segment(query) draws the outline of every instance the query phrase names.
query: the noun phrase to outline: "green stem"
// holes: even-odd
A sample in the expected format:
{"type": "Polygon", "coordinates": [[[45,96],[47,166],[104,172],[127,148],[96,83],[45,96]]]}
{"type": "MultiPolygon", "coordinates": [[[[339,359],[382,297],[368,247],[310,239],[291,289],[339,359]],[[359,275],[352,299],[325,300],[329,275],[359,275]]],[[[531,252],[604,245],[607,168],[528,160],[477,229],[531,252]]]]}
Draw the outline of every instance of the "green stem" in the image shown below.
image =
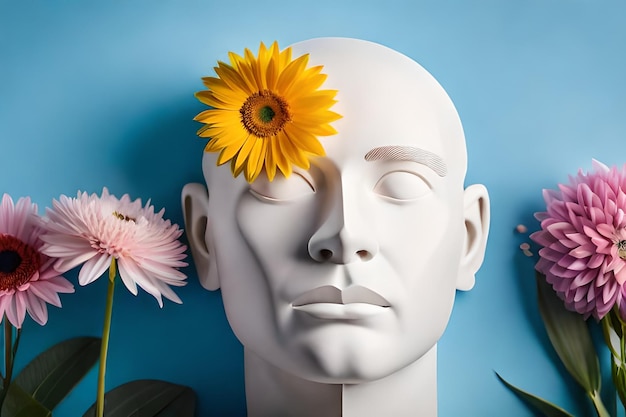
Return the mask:
{"type": "MultiPolygon", "coordinates": [[[[11,353],[10,355],[11,359],[10,363],[6,372],[6,381],[7,387],[10,385],[12,378],[16,355],[19,344],[21,333],[21,328],[17,328],[17,333],[15,339],[12,343],[11,353]]],[[[11,326],[11,338],[13,334],[13,327],[11,326]]]]}
{"type": "Polygon", "coordinates": [[[17,329],[17,334],[14,342],[12,352],[13,362],[15,362],[15,359],[19,344],[21,336],[21,333],[22,329],[20,328],[17,329]]]}
{"type": "Polygon", "coordinates": [[[626,329],[624,326],[624,322],[623,324],[620,320],[620,325],[622,332],[622,337],[619,338],[619,349],[621,354],[619,358],[620,362],[620,367],[621,367],[625,366],[623,362],[626,357],[626,341],[624,338],[626,329]]]}
{"type": "Polygon", "coordinates": [[[593,394],[589,394],[598,417],[611,417],[610,413],[608,411],[604,405],[601,399],[600,394],[599,392],[594,392],[593,394]]]}
{"type": "Polygon", "coordinates": [[[6,315],[4,317],[4,337],[5,371],[5,377],[3,383],[5,392],[7,390],[10,383],[11,378],[12,362],[12,356],[13,348],[12,344],[13,340],[13,328],[6,315]]]}
{"type": "Polygon", "coordinates": [[[610,313],[601,320],[602,327],[605,341],[611,352],[611,370],[612,378],[617,396],[615,403],[619,400],[626,413],[626,364],[624,361],[626,358],[626,324],[621,317],[616,307],[610,313]],[[612,333],[619,338],[619,343],[614,348],[611,340],[612,333]],[[615,351],[619,348],[619,352],[615,351]]]}
{"type": "Polygon", "coordinates": [[[96,412],[96,417],[103,417],[104,413],[105,380],[106,364],[112,315],[114,290],[116,274],[116,262],[115,258],[112,258],[109,270],[109,278],[103,329],[100,356],[97,391],[96,412]]]}
{"type": "Polygon", "coordinates": [[[619,356],[616,350],[615,350],[611,341],[611,325],[609,316],[607,314],[601,321],[601,325],[606,346],[608,347],[613,357],[617,357],[619,356]]]}
{"type": "Polygon", "coordinates": [[[619,314],[615,314],[619,320],[619,323],[621,328],[620,347],[620,351],[621,355],[619,358],[619,363],[620,361],[619,367],[622,371],[620,374],[622,379],[622,383],[617,386],[618,394],[619,398],[622,403],[622,408],[623,406],[626,413],[626,405],[624,402],[624,398],[625,394],[623,391],[623,369],[624,371],[626,365],[624,361],[626,358],[626,332],[625,334],[626,328],[625,323],[621,320],[621,316],[619,314]]]}

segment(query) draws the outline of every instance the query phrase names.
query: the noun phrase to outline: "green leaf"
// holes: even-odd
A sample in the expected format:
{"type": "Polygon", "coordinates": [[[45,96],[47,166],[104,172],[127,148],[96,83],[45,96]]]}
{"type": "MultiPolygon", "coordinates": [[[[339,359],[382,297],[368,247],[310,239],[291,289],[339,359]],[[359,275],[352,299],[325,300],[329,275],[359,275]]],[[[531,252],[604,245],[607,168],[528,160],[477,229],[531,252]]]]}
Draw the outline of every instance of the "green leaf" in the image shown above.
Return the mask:
{"type": "MultiPolygon", "coordinates": [[[[57,344],[40,354],[23,369],[12,382],[11,387],[17,383],[24,391],[48,409],[53,410],[90,370],[98,360],[101,342],[100,338],[88,337],[68,339],[57,344]]],[[[12,393],[8,392],[7,398],[12,393]]]]}
{"type": "Polygon", "coordinates": [[[560,407],[541,398],[518,388],[508,382],[496,372],[496,375],[501,382],[508,388],[520,397],[525,403],[541,413],[546,417],[575,417],[560,407]]]}
{"type": "Polygon", "coordinates": [[[590,397],[600,391],[600,371],[598,357],[593,344],[587,324],[581,315],[567,310],[562,301],[547,282],[543,274],[536,272],[539,309],[550,340],[559,357],[570,374],[583,388],[590,397]]]}
{"type": "MultiPolygon", "coordinates": [[[[137,380],[122,385],[108,392],[105,396],[104,417],[194,417],[196,400],[193,390],[188,387],[157,380],[137,380]]],[[[85,417],[95,417],[95,404],[82,416],[85,417]]]]}
{"type": "Polygon", "coordinates": [[[621,403],[626,405],[626,370],[623,365],[618,365],[616,362],[614,357],[612,357],[611,364],[612,375],[612,379],[615,385],[615,388],[619,397],[621,403]]]}
{"type": "Polygon", "coordinates": [[[27,392],[22,389],[19,385],[12,383],[7,390],[7,395],[3,403],[0,412],[1,417],[52,417],[52,412],[51,411],[35,399],[27,392]]]}
{"type": "Polygon", "coordinates": [[[623,335],[622,328],[622,323],[619,314],[613,314],[611,311],[610,313],[606,315],[603,319],[604,320],[608,320],[612,330],[614,331],[619,339],[621,339],[623,335]]]}

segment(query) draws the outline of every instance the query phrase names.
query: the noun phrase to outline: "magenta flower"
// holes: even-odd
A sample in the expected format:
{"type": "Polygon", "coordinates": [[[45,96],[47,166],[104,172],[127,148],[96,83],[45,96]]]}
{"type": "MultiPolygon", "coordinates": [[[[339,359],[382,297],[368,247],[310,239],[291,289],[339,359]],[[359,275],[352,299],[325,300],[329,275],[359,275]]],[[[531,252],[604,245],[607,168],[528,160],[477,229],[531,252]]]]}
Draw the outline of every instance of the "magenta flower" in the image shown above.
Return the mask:
{"type": "Polygon", "coordinates": [[[47,323],[48,317],[46,302],[57,307],[62,307],[58,293],[74,293],[74,286],[63,277],[53,267],[54,260],[42,254],[40,250],[43,243],[39,237],[45,232],[42,227],[41,220],[37,215],[37,206],[28,198],[20,198],[15,205],[9,194],[4,194],[0,206],[0,317],[5,316],[15,328],[21,328],[27,312],[38,324],[43,325],[47,323]]]}
{"type": "Polygon", "coordinates": [[[101,196],[79,192],[75,199],[62,195],[59,200],[53,200],[53,208],[47,208],[48,226],[49,231],[42,238],[45,243],[42,248],[43,252],[58,259],[54,266],[60,271],[66,271],[83,264],[80,270],[78,280],[81,285],[87,285],[102,276],[110,266],[113,258],[116,260],[121,280],[132,294],[137,295],[137,285],[157,299],[159,306],[163,306],[162,296],[181,304],[180,299],[169,286],[184,286],[186,277],[178,268],[186,266],[184,261],[186,247],[178,241],[182,231],[178,226],[163,218],[164,209],[156,213],[149,202],[143,207],[140,199],[131,201],[127,193],[119,200],[104,188],[101,196]]]}
{"type": "Polygon", "coordinates": [[[610,169],[602,163],[593,160],[594,173],[584,174],[581,169],[576,177],[570,177],[570,184],[559,184],[559,190],[543,190],[547,211],[536,214],[536,218],[541,221],[541,230],[532,234],[531,238],[542,247],[539,252],[540,258],[535,268],[543,274],[559,296],[563,299],[567,308],[588,317],[592,315],[599,321],[617,304],[621,317],[626,319],[626,165],[620,171],[615,167],[610,169]]]}

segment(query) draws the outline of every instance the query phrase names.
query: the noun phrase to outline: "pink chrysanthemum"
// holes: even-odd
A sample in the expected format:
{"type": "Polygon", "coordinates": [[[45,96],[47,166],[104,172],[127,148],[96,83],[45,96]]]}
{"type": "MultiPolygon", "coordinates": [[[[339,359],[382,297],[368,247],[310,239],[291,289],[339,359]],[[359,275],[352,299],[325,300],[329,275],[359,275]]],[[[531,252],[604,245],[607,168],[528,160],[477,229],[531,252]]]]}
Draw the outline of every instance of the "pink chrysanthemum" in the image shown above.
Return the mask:
{"type": "Polygon", "coordinates": [[[186,256],[186,247],[179,242],[182,231],[178,226],[163,218],[164,209],[156,213],[149,202],[143,207],[140,199],[131,201],[127,193],[119,200],[104,188],[101,196],[79,192],[75,199],[62,195],[59,200],[53,200],[53,208],[47,208],[48,226],[48,233],[42,237],[45,243],[42,248],[43,252],[58,259],[54,266],[60,271],[66,271],[84,263],[80,270],[78,280],[81,285],[87,285],[102,276],[111,265],[112,258],[116,259],[119,274],[126,287],[132,294],[137,295],[137,285],[156,298],[160,306],[163,306],[162,296],[181,304],[180,299],[169,286],[184,286],[186,277],[178,268],[188,265],[182,261],[186,256]]]}
{"type": "Polygon", "coordinates": [[[15,205],[9,194],[4,194],[0,206],[0,317],[5,316],[15,328],[21,328],[27,312],[40,325],[46,324],[48,317],[46,302],[57,307],[62,307],[58,293],[74,293],[74,286],[63,277],[53,267],[54,260],[42,254],[40,250],[43,242],[39,239],[44,230],[41,226],[41,220],[37,215],[37,206],[27,198],[20,198],[15,205]]]}
{"type": "Polygon", "coordinates": [[[576,177],[570,177],[569,185],[559,184],[559,190],[543,190],[548,211],[535,214],[541,222],[541,230],[531,235],[532,239],[542,247],[539,252],[540,258],[535,268],[545,275],[547,280],[564,301],[567,308],[588,317],[592,315],[597,319],[602,319],[617,303],[622,317],[626,319],[626,164],[620,171],[615,167],[610,169],[602,163],[593,160],[594,172],[586,174],[580,171],[576,177]]]}

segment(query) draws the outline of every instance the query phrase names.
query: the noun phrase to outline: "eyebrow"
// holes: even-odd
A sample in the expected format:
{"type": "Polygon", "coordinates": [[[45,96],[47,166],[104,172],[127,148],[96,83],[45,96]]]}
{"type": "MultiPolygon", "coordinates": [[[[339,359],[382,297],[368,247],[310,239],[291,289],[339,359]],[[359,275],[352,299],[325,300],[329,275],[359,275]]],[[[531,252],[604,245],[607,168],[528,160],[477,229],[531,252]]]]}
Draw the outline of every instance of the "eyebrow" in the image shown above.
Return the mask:
{"type": "Polygon", "coordinates": [[[373,148],[364,157],[366,161],[384,161],[388,160],[403,161],[413,161],[427,166],[433,170],[438,176],[443,177],[447,175],[447,166],[440,156],[431,152],[417,147],[397,145],[392,145],[373,148]]]}

